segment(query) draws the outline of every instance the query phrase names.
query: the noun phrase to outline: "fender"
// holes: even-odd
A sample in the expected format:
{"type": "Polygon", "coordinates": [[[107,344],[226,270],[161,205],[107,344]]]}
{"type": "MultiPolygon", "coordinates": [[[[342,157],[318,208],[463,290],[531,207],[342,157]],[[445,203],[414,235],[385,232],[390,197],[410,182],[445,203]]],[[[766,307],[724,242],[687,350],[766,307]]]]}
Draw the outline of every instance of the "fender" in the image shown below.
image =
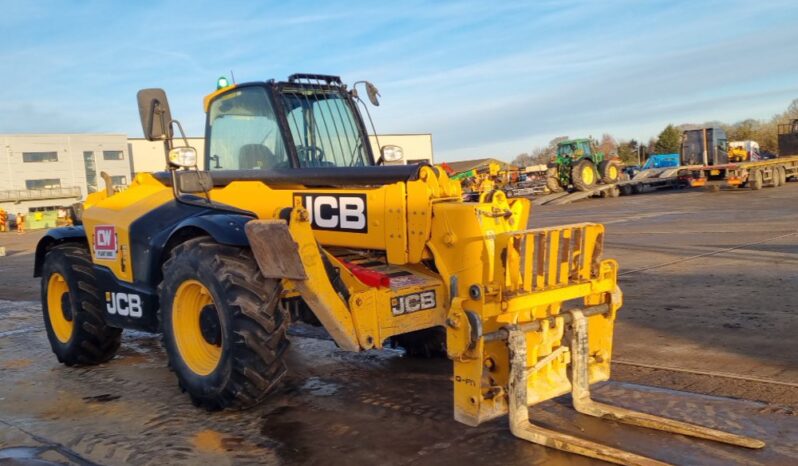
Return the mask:
{"type": "Polygon", "coordinates": [[[173,248],[184,241],[198,236],[207,235],[220,244],[248,247],[249,243],[244,231],[244,225],[256,217],[239,214],[222,213],[218,211],[207,210],[185,218],[176,223],[173,227],[153,236],[142,245],[133,244],[134,279],[138,284],[151,283],[159,283],[161,279],[161,266],[168,258],[173,248]]]}
{"type": "Polygon", "coordinates": [[[79,242],[88,244],[84,228],[81,224],[80,226],[59,227],[49,230],[45,236],[40,239],[36,246],[33,276],[40,278],[45,256],[48,250],[54,245],[66,242],[79,242]]]}
{"type": "Polygon", "coordinates": [[[198,229],[203,231],[209,235],[218,243],[227,245],[249,247],[249,242],[246,236],[244,226],[256,217],[241,214],[219,213],[211,213],[204,215],[196,216],[185,219],[176,226],[171,233],[167,245],[174,238],[182,236],[181,232],[187,229],[194,230],[198,229]]]}

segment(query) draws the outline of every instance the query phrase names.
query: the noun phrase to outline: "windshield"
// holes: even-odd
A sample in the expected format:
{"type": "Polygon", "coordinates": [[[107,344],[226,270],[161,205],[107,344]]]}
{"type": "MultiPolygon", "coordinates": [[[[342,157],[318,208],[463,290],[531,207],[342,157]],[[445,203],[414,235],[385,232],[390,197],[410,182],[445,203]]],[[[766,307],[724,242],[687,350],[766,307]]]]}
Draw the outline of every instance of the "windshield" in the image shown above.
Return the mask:
{"type": "Polygon", "coordinates": [[[210,143],[208,152],[209,156],[206,166],[209,170],[264,169],[290,167],[289,161],[274,112],[266,91],[263,87],[253,86],[239,89],[224,95],[215,100],[209,109],[210,143]]]}
{"type": "Polygon", "coordinates": [[[292,141],[295,146],[301,167],[351,167],[371,165],[367,147],[368,139],[362,130],[350,101],[340,90],[330,90],[299,88],[283,90],[281,94],[292,141]]]}
{"type": "Polygon", "coordinates": [[[561,143],[558,147],[558,155],[564,157],[581,157],[585,155],[590,155],[590,147],[588,141],[576,141],[574,142],[567,142],[561,143]]]}

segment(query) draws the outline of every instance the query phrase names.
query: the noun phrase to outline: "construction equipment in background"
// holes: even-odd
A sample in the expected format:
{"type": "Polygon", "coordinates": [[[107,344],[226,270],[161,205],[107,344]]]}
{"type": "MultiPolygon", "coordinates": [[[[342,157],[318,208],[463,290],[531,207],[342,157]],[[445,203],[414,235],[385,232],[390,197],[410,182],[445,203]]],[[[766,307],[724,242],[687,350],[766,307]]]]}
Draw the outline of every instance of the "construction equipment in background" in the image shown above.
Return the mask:
{"type": "Polygon", "coordinates": [[[729,161],[733,163],[735,162],[754,161],[761,160],[759,144],[755,141],[749,140],[743,141],[735,141],[729,142],[729,161]]]}
{"type": "Polygon", "coordinates": [[[520,176],[518,169],[509,165],[500,163],[491,159],[487,159],[486,161],[473,168],[457,173],[452,173],[450,167],[446,172],[451,174],[451,180],[460,181],[464,192],[464,199],[471,201],[477,201],[481,195],[498,189],[507,193],[508,189],[512,191],[512,186],[518,183],[520,176]]]}
{"type": "MultiPolygon", "coordinates": [[[[341,350],[358,352],[383,348],[394,338],[410,335],[442,343],[453,362],[454,419],[472,427],[507,414],[513,435],[531,442],[620,464],[662,464],[649,458],[551,430],[529,422],[529,406],[569,393],[575,408],[586,415],[753,448],[764,446],[759,440],[591,401],[589,385],[609,379],[614,323],[622,302],[617,261],[603,258],[604,227],[590,223],[526,230],[531,205],[527,199],[508,199],[499,189],[482,194],[478,203],[462,202],[460,184],[451,180],[442,168],[425,165],[378,166],[356,103],[357,96],[335,76],[296,74],[287,80],[225,85],[206,97],[206,171],[196,170],[197,151],[179,144],[165,93],[158,88],[139,91],[142,126],[148,140],[165,142],[169,172],[139,174],[123,192],[92,193],[82,212],[82,225],[51,230],[36,247],[34,275],[42,279],[42,305],[47,337],[59,361],[69,365],[102,363],[115,356],[123,327],[162,333],[170,368],[195,405],[211,410],[251,407],[263,401],[285,376],[286,328],[291,317],[322,325],[341,350]]],[[[366,82],[367,95],[376,104],[377,88],[366,82]]]]}
{"type": "Polygon", "coordinates": [[[607,184],[616,183],[620,178],[621,172],[620,163],[617,158],[611,158],[599,151],[596,143],[592,138],[561,141],[557,147],[557,153],[549,164],[546,185],[550,192],[555,193],[573,188],[579,191],[588,191],[592,189],[600,182],[607,184]]]}

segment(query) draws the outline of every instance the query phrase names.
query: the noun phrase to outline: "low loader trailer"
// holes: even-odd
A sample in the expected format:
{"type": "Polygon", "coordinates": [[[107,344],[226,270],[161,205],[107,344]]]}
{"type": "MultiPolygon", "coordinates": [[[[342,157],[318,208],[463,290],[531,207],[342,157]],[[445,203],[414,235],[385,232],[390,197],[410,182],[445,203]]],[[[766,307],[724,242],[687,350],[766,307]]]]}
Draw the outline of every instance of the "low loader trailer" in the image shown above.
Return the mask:
{"type": "Polygon", "coordinates": [[[778,187],[784,185],[787,181],[798,178],[798,155],[788,157],[780,157],[767,160],[751,161],[705,166],[689,166],[685,168],[689,175],[689,182],[691,187],[710,186],[746,187],[752,190],[758,190],[764,187],[778,187]]]}
{"type": "MultiPolygon", "coordinates": [[[[383,166],[391,150],[373,155],[356,93],[335,76],[298,74],[286,80],[222,85],[206,98],[205,172],[197,169],[197,152],[177,137],[165,93],[158,88],[139,91],[139,109],[146,138],[165,143],[169,172],[139,174],[126,190],[92,193],[75,226],[53,229],[36,246],[34,275],[41,278],[42,311],[48,340],[58,360],[69,366],[99,364],[114,358],[123,328],[162,333],[168,362],[181,388],[196,406],[209,410],[245,409],[267,401],[286,374],[287,325],[294,320],[323,326],[342,351],[377,351],[398,340],[407,349],[418,343],[440,345],[452,362],[453,418],[469,427],[506,416],[514,436],[541,445],[620,464],[661,465],[661,461],[541,426],[531,421],[528,407],[569,393],[575,410],[586,415],[753,449],[765,447],[762,440],[593,401],[590,386],[609,379],[615,321],[623,302],[616,261],[603,257],[605,229],[595,222],[527,230],[531,203],[525,198],[510,199],[499,190],[481,194],[478,202],[463,202],[461,184],[450,179],[442,168],[424,164],[383,166]]],[[[377,89],[364,81],[371,103],[376,103],[377,89]]]]}

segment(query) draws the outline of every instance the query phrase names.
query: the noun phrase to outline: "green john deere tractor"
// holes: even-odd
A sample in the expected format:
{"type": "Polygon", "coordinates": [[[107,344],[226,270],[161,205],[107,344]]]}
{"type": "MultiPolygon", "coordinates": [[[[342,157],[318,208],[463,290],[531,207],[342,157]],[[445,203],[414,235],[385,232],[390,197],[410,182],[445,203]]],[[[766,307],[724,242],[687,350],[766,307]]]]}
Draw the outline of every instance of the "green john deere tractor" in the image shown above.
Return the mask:
{"type": "Polygon", "coordinates": [[[547,172],[547,187],[552,193],[561,192],[571,186],[580,191],[586,191],[591,189],[600,181],[606,184],[616,183],[619,179],[621,171],[617,160],[608,158],[603,153],[598,151],[596,142],[591,139],[574,139],[563,141],[558,144],[556,157],[549,164],[547,172]]]}

